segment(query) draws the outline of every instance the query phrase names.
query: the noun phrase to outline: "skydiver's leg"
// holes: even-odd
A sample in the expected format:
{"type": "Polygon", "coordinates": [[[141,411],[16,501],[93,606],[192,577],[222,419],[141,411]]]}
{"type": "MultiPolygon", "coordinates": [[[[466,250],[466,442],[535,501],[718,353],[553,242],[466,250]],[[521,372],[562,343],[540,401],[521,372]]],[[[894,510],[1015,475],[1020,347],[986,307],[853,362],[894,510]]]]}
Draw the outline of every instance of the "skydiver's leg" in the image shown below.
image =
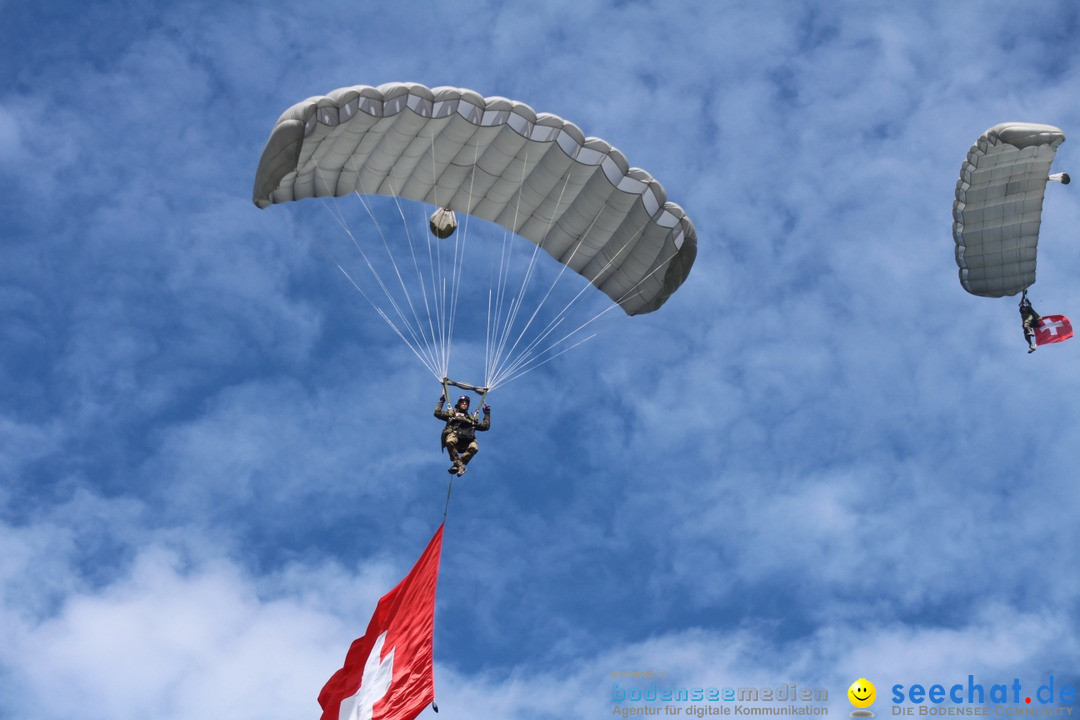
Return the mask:
{"type": "Polygon", "coordinates": [[[462,463],[457,449],[458,441],[456,434],[452,433],[448,433],[443,440],[452,464],[447,472],[460,474],[459,468],[464,467],[462,463]]]}
{"type": "Polygon", "coordinates": [[[478,452],[478,444],[474,438],[468,445],[461,456],[461,461],[463,465],[467,465],[470,461],[478,452]]]}

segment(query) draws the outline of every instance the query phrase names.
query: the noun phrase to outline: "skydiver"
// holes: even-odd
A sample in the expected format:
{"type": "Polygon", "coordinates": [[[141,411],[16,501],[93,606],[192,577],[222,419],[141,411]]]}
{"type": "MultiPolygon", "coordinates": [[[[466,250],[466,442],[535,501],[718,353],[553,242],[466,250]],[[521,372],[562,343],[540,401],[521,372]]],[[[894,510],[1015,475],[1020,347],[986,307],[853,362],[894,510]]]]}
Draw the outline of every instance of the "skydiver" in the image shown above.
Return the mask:
{"type": "Polygon", "coordinates": [[[445,393],[440,397],[434,413],[435,417],[446,422],[441,435],[442,447],[446,448],[452,462],[448,472],[460,476],[465,473],[467,464],[478,451],[475,432],[486,431],[490,428],[490,406],[485,404],[483,408],[483,421],[479,420],[477,414],[469,415],[469,396],[461,396],[453,407],[443,410],[446,399],[445,393]]]}
{"type": "Polygon", "coordinates": [[[1025,290],[1022,296],[1019,307],[1024,335],[1029,345],[1028,353],[1036,351],[1035,328],[1041,319],[1041,317],[1032,306],[1025,290]]]}

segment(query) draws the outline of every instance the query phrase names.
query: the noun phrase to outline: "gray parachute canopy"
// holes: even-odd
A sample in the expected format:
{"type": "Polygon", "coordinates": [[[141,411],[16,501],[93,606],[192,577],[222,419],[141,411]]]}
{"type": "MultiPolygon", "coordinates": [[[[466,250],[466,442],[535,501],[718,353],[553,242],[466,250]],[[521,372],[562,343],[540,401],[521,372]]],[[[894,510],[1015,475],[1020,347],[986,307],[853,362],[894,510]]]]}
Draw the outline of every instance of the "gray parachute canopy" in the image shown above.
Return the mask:
{"type": "Polygon", "coordinates": [[[253,200],[260,208],[297,199],[358,193],[400,196],[493,221],[543,248],[549,255],[589,280],[631,315],[653,312],[684,282],[697,255],[695,228],[680,206],[666,201],[665,190],[647,171],[630,167],[624,155],[602,139],[584,136],[579,127],[555,115],[535,113],[528,105],[500,97],[485,98],[472,91],[450,87],[428,88],[413,82],[343,88],[293,105],[279,118],[262,153],[254,182],[253,200]]]}
{"type": "MultiPolygon", "coordinates": [[[[1059,128],[1048,125],[1012,122],[996,125],[985,132],[970,149],[957,182],[953,209],[955,254],[961,284],[969,293],[989,297],[1009,296],[1022,292],[1035,282],[1037,251],[1044,195],[1049,172],[1057,148],[1066,138],[1059,128]]],[[[1068,183],[1068,175],[1055,178],[1068,183]]]]}

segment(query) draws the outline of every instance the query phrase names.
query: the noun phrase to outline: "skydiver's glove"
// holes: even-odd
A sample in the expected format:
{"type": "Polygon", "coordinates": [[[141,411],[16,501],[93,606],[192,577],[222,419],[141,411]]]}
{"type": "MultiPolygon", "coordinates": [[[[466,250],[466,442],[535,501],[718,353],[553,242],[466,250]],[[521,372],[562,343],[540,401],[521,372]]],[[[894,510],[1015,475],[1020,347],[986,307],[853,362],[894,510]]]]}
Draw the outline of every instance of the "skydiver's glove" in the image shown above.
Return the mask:
{"type": "Polygon", "coordinates": [[[439,403],[445,403],[446,399],[446,397],[445,393],[441,395],[440,394],[439,403]]]}
{"type": "Polygon", "coordinates": [[[484,405],[483,407],[483,411],[485,415],[489,415],[491,410],[491,409],[489,405],[484,405]]]}

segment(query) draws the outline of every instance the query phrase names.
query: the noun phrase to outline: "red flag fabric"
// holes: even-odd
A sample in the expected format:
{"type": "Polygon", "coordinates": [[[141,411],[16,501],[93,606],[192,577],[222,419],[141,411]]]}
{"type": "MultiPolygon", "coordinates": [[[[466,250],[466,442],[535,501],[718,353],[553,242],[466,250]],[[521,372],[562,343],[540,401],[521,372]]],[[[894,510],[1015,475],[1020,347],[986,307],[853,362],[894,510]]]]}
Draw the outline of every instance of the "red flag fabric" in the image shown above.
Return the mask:
{"type": "Polygon", "coordinates": [[[1039,324],[1036,328],[1036,344],[1040,346],[1060,342],[1073,337],[1073,332],[1071,324],[1068,318],[1062,315],[1043,315],[1039,324]]]}
{"type": "Polygon", "coordinates": [[[354,641],[347,653],[343,667],[336,671],[320,692],[318,700],[323,710],[321,720],[413,720],[434,699],[433,656],[434,606],[443,532],[442,524],[407,577],[379,600],[364,636],[354,641]]]}

